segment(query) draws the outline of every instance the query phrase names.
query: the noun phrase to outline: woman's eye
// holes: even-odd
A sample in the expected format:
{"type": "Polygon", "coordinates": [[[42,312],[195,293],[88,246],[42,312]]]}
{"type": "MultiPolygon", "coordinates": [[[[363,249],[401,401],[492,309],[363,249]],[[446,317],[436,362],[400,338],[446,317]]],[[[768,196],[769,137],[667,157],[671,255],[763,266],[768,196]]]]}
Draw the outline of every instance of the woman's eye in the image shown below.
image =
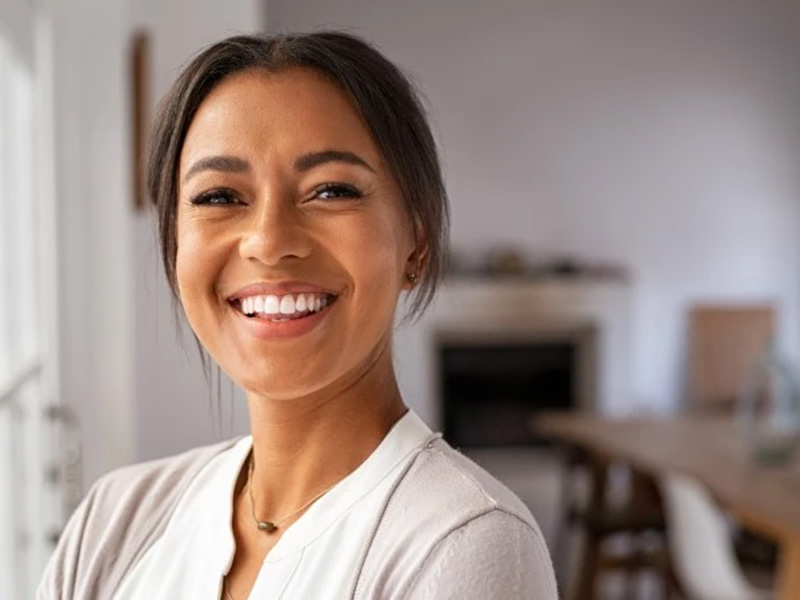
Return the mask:
{"type": "Polygon", "coordinates": [[[236,204],[241,203],[233,192],[226,190],[214,190],[202,193],[192,199],[191,202],[194,205],[223,205],[236,204]]]}
{"type": "Polygon", "coordinates": [[[361,198],[364,194],[357,188],[350,185],[338,183],[329,183],[318,187],[315,191],[315,198],[327,199],[348,198],[361,198]]]}

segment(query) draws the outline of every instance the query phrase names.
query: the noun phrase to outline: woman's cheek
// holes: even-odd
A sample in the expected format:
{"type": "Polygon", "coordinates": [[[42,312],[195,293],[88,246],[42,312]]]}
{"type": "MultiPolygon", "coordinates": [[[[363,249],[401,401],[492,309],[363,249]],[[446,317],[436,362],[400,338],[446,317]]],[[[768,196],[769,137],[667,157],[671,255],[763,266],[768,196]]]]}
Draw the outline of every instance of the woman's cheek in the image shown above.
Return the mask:
{"type": "Polygon", "coordinates": [[[200,232],[189,228],[178,229],[178,249],[176,259],[176,277],[182,305],[192,327],[200,337],[202,326],[201,316],[204,312],[203,303],[208,291],[213,289],[215,266],[213,248],[209,239],[200,232]]]}

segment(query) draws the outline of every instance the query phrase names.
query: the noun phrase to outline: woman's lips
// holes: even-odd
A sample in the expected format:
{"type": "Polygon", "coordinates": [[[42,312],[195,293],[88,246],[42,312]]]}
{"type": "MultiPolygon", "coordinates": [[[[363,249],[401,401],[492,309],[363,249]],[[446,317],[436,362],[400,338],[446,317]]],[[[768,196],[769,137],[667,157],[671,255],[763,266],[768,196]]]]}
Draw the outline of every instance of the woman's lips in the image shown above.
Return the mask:
{"type": "Polygon", "coordinates": [[[270,314],[258,312],[253,315],[247,315],[242,310],[242,300],[233,301],[229,302],[238,317],[238,322],[252,335],[260,339],[279,339],[296,337],[311,331],[325,320],[336,303],[337,296],[330,296],[323,305],[314,310],[294,311],[289,314],[276,313],[270,314]]]}

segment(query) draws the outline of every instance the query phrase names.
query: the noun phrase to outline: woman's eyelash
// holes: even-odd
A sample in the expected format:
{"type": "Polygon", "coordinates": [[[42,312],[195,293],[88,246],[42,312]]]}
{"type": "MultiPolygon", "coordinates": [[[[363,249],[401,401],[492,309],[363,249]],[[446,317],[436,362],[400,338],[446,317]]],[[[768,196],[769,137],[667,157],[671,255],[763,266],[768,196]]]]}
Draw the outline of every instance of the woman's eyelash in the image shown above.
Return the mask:
{"type": "MultiPolygon", "coordinates": [[[[348,184],[338,183],[327,183],[317,187],[314,192],[314,198],[320,198],[324,200],[333,200],[341,198],[356,199],[363,197],[363,192],[354,186],[348,184]]],[[[194,205],[208,205],[221,206],[241,203],[236,194],[232,190],[218,189],[204,192],[192,198],[190,202],[194,205]]]]}
{"type": "Polygon", "coordinates": [[[191,204],[196,205],[224,205],[235,204],[240,202],[234,193],[230,190],[218,189],[205,192],[198,195],[191,199],[191,204]]]}
{"type": "Polygon", "coordinates": [[[351,185],[339,183],[326,183],[316,188],[315,193],[315,198],[329,199],[344,198],[359,198],[363,197],[363,192],[357,188],[351,185]]]}

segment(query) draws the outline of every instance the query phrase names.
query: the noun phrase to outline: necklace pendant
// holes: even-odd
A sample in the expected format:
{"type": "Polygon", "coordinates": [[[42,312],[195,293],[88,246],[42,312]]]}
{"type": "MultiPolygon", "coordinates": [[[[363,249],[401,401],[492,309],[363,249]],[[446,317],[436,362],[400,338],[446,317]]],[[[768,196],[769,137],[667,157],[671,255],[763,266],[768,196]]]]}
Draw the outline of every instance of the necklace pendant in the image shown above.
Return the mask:
{"type": "Polygon", "coordinates": [[[271,533],[277,530],[278,528],[273,522],[269,521],[259,521],[257,525],[258,529],[267,533],[271,533]]]}

